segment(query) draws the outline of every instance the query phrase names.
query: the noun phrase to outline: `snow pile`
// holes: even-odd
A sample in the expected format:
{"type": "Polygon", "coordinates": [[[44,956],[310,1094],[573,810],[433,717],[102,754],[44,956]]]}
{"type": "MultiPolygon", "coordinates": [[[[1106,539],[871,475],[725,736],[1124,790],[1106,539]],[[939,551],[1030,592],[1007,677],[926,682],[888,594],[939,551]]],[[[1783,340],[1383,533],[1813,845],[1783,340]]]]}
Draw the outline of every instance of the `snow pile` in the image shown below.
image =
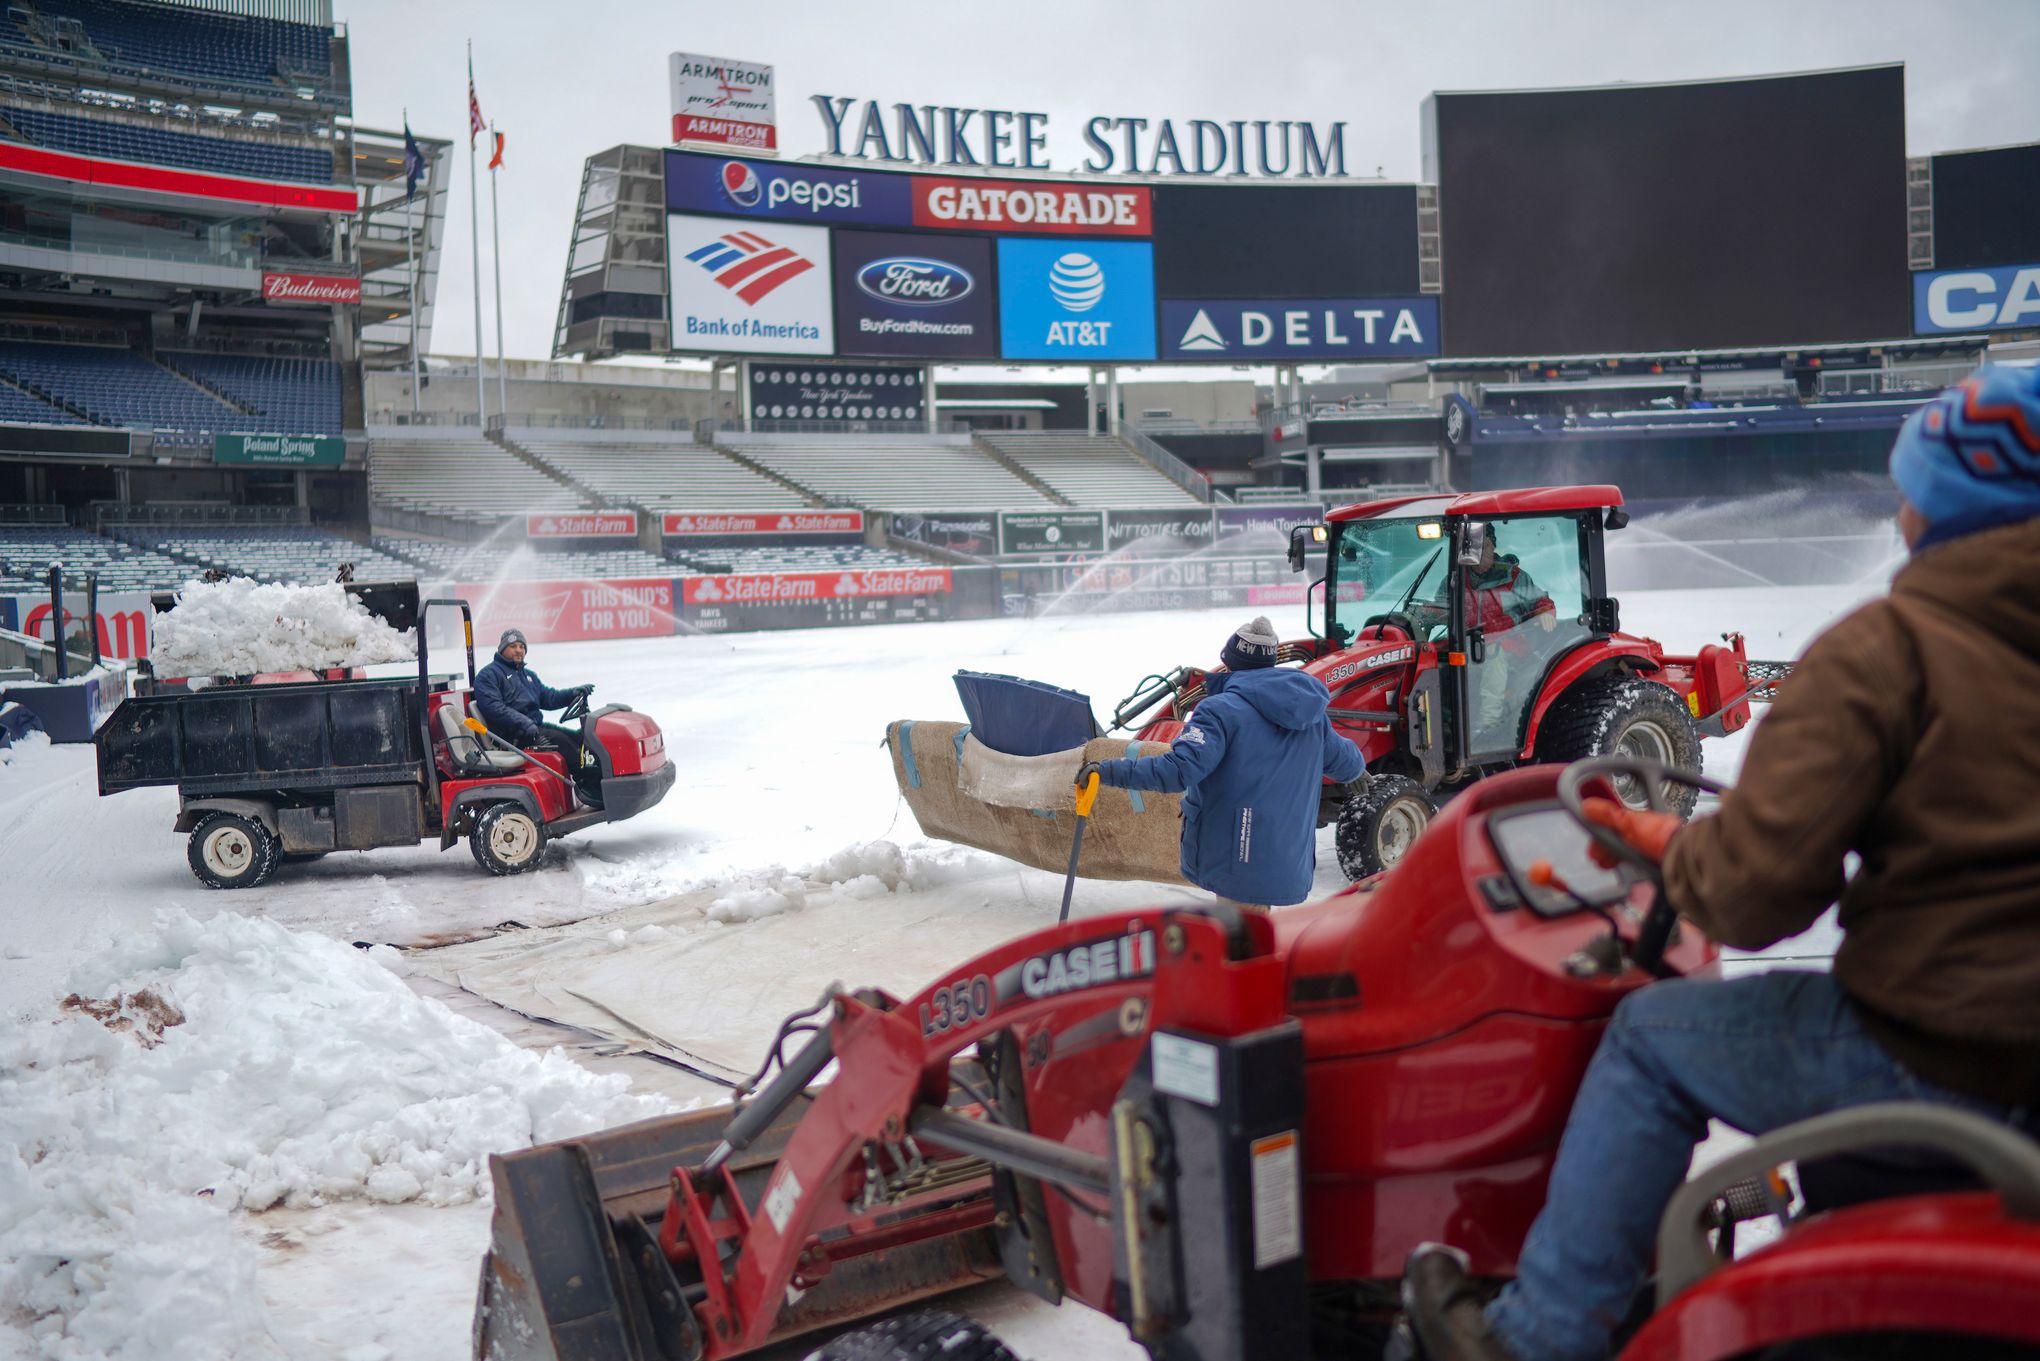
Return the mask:
{"type": "Polygon", "coordinates": [[[47,751],[51,744],[48,735],[41,729],[25,733],[7,744],[0,744],[0,768],[19,760],[32,759],[47,751]]]}
{"type": "Polygon", "coordinates": [[[226,1211],[314,1205],[340,1198],[450,1205],[487,1196],[487,1154],[659,1114],[662,1103],[628,1094],[626,1078],[590,1075],[555,1050],[538,1056],[414,993],[374,959],[338,942],[223,913],[206,922],[170,912],[71,975],[72,994],[52,1012],[0,1021],[0,1312],[27,1317],[44,1355],[63,1358],[251,1355],[270,1351],[249,1249],[234,1235],[226,1211]]]}
{"type": "Polygon", "coordinates": [[[359,666],[414,659],[417,654],[412,630],[398,631],[370,613],[338,583],[305,586],[257,582],[243,576],[216,583],[190,581],[178,593],[176,606],[154,620],[151,661],[159,675],[175,677],[249,674],[359,666]]]}
{"type": "Polygon", "coordinates": [[[706,916],[718,923],[744,922],[797,910],[824,900],[870,900],[901,891],[919,891],[951,883],[981,872],[990,858],[966,848],[934,845],[904,851],[894,842],[882,840],[853,844],[796,873],[777,865],[736,878],[709,906],[706,916]]]}

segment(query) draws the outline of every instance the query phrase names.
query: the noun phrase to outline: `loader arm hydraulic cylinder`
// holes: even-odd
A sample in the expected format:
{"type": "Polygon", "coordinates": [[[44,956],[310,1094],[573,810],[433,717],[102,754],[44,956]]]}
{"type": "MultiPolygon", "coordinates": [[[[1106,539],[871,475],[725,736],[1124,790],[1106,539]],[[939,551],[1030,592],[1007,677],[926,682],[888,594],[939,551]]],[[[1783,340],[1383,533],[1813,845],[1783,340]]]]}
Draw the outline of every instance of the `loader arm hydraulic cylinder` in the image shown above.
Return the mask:
{"type": "Polygon", "coordinates": [[[779,1074],[729,1122],[721,1141],[704,1162],[701,1169],[702,1178],[713,1176],[732,1155],[745,1149],[809,1086],[834,1057],[832,1031],[825,1025],[792,1059],[783,1065],[779,1074]]]}

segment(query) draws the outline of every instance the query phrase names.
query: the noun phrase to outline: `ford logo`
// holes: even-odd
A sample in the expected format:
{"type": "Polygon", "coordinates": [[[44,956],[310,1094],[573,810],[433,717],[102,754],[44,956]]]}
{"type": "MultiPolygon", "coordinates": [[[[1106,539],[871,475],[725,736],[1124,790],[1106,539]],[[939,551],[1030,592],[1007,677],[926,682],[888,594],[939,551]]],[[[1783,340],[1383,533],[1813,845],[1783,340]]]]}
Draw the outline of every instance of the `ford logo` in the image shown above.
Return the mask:
{"type": "Polygon", "coordinates": [[[860,290],[879,301],[910,306],[935,306],[955,302],[970,293],[974,285],[973,277],[961,267],[942,261],[919,257],[887,257],[870,262],[857,272],[856,281],[860,290]]]}

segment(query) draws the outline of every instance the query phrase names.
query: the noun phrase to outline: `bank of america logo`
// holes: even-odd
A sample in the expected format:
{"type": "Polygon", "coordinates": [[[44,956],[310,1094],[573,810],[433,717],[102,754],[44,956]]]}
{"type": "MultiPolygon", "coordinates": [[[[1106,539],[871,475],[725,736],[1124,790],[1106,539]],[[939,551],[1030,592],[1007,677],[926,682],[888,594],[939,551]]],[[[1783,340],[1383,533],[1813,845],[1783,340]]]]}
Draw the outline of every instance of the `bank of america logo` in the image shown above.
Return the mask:
{"type": "Polygon", "coordinates": [[[813,264],[790,248],[778,246],[753,232],[737,231],[723,236],[685,256],[748,304],[755,304],[794,277],[813,268],[813,264]]]}

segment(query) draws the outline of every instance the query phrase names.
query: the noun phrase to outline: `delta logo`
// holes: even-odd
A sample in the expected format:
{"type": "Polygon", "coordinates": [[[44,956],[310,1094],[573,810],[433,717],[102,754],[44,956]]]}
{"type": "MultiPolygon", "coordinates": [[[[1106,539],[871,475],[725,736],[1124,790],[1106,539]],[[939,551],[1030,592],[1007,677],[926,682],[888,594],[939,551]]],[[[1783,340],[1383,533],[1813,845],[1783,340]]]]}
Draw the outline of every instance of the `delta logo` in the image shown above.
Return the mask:
{"type": "Polygon", "coordinates": [[[728,233],[685,256],[749,306],[756,304],[789,281],[814,268],[814,263],[790,248],[782,246],[747,230],[728,233]]]}

